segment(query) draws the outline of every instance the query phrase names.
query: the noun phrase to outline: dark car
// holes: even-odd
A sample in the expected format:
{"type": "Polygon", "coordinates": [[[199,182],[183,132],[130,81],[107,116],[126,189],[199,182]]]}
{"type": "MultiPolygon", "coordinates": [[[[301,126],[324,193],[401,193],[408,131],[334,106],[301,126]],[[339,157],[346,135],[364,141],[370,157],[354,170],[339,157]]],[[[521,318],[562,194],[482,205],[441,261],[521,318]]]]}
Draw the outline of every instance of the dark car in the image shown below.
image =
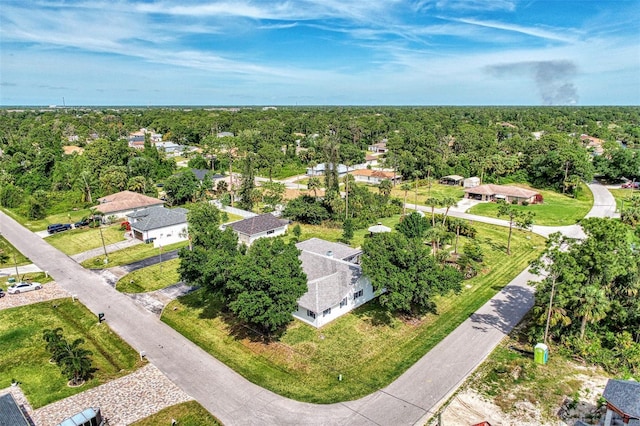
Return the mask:
{"type": "Polygon", "coordinates": [[[3,290],[3,289],[0,288],[0,298],[5,296],[5,294],[3,290]]]}
{"type": "Polygon", "coordinates": [[[47,233],[52,234],[72,229],[72,228],[71,224],[52,224],[47,227],[47,233]]]}
{"type": "Polygon", "coordinates": [[[87,226],[90,224],[90,220],[88,219],[82,219],[74,224],[74,228],[79,228],[87,226]]]}

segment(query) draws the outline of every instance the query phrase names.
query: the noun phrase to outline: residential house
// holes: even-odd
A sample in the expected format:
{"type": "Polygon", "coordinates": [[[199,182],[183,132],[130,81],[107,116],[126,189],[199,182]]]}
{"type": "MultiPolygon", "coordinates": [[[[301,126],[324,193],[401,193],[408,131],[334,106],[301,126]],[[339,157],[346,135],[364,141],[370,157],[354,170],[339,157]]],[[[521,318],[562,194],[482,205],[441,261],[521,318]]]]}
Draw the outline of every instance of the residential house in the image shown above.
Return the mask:
{"type": "Polygon", "coordinates": [[[464,178],[463,176],[457,175],[447,175],[449,176],[444,176],[439,179],[439,183],[448,185],[459,186],[463,184],[464,178]]]}
{"type": "Polygon", "coordinates": [[[98,199],[99,205],[94,207],[96,211],[100,213],[106,218],[112,217],[119,218],[125,218],[128,214],[140,209],[155,206],[160,206],[165,205],[163,201],[157,198],[150,197],[145,195],[130,191],[124,191],[106,196],[98,199]]]}
{"type": "Polygon", "coordinates": [[[604,146],[605,141],[601,139],[584,134],[583,133],[580,137],[583,144],[588,148],[592,149],[594,155],[601,155],[604,153],[604,149],[603,144],[604,146]]]}
{"type": "Polygon", "coordinates": [[[218,138],[229,137],[234,137],[234,133],[230,132],[218,132],[217,135],[218,138]]]}
{"type": "Polygon", "coordinates": [[[502,200],[509,203],[516,202],[519,204],[526,202],[532,204],[537,203],[541,203],[543,199],[541,194],[535,191],[519,187],[490,184],[487,184],[465,189],[465,198],[483,201],[497,201],[502,200]]]}
{"type": "Polygon", "coordinates": [[[163,206],[156,206],[135,211],[127,215],[130,225],[133,238],[149,243],[153,243],[155,247],[160,247],[179,242],[188,240],[187,223],[187,216],[188,210],[181,208],[168,209],[163,206]]]}
{"type": "Polygon", "coordinates": [[[214,188],[218,181],[226,179],[226,176],[224,175],[214,173],[212,170],[206,169],[196,169],[192,168],[191,170],[199,181],[202,182],[205,178],[205,177],[208,173],[210,177],[214,188]]]}
{"type": "Polygon", "coordinates": [[[282,235],[286,232],[288,225],[288,221],[279,219],[274,216],[270,212],[223,225],[222,228],[231,227],[238,236],[239,242],[250,246],[256,240],[263,237],[274,237],[282,235]]]}
{"type": "Polygon", "coordinates": [[[359,169],[361,170],[356,170],[350,173],[354,178],[356,182],[361,182],[373,184],[378,184],[384,180],[388,180],[395,184],[399,183],[402,177],[394,172],[390,171],[386,171],[370,169],[359,169]]]}
{"type": "Polygon", "coordinates": [[[388,150],[386,144],[387,146],[387,140],[383,139],[381,142],[373,144],[368,146],[368,150],[375,153],[382,154],[386,153],[388,150]]]}
{"type": "Polygon", "coordinates": [[[603,398],[607,401],[604,426],[609,426],[620,423],[631,426],[640,426],[640,383],[635,381],[609,379],[603,393],[603,398]]]}
{"type": "Polygon", "coordinates": [[[470,177],[463,180],[463,187],[466,188],[471,188],[476,187],[480,185],[480,178],[478,177],[470,177]]]}
{"type": "MultiPolygon", "coordinates": [[[[308,167],[306,170],[306,176],[321,176],[325,174],[325,170],[328,166],[330,169],[331,165],[324,164],[319,164],[314,167],[308,167]]],[[[344,176],[348,170],[347,166],[342,164],[338,164],[337,169],[339,176],[344,176]]]]}
{"type": "Polygon", "coordinates": [[[172,141],[163,141],[155,143],[156,148],[160,151],[164,151],[167,156],[172,157],[182,155],[185,149],[185,147],[172,141]]]}
{"type": "Polygon", "coordinates": [[[298,309],[293,313],[294,317],[310,325],[318,328],[330,322],[372,299],[376,296],[369,279],[363,275],[359,262],[362,251],[340,243],[335,243],[315,238],[295,244],[297,248],[301,250],[300,258],[302,262],[302,267],[307,277],[308,291],[298,301],[298,309]]]}

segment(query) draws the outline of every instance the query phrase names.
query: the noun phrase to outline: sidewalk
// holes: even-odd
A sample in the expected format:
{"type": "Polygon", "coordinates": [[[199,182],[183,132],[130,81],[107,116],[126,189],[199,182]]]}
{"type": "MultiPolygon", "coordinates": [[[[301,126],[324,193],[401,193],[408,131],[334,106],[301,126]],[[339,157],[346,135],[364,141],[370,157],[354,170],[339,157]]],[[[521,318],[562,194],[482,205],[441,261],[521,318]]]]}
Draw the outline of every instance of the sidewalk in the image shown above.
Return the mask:
{"type": "Polygon", "coordinates": [[[70,256],[74,260],[79,263],[89,259],[103,255],[106,247],[107,253],[111,253],[116,251],[142,243],[140,240],[132,238],[127,238],[129,239],[105,246],[105,248],[101,247],[70,256]]]}

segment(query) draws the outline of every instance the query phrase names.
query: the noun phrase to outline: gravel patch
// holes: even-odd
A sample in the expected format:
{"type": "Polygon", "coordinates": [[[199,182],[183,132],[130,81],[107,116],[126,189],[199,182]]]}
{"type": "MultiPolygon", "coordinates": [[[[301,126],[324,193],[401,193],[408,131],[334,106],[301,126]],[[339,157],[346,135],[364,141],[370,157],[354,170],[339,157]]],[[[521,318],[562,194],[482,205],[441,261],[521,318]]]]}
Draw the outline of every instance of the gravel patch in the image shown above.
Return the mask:
{"type": "Polygon", "coordinates": [[[165,306],[174,299],[194,291],[197,287],[188,285],[182,282],[178,283],[156,291],[144,293],[123,293],[134,300],[138,304],[153,314],[160,316],[165,306]]]}
{"type": "Polygon", "coordinates": [[[50,282],[43,285],[42,289],[18,294],[5,294],[5,296],[0,299],[0,310],[42,302],[57,299],[70,297],[70,294],[55,282],[50,282]]]}
{"type": "Polygon", "coordinates": [[[152,364],[147,365],[129,375],[38,409],[29,414],[37,426],[55,426],[65,419],[89,407],[100,408],[104,419],[108,419],[110,426],[127,425],[156,413],[164,408],[193,399],[175,385],[152,364]]]}

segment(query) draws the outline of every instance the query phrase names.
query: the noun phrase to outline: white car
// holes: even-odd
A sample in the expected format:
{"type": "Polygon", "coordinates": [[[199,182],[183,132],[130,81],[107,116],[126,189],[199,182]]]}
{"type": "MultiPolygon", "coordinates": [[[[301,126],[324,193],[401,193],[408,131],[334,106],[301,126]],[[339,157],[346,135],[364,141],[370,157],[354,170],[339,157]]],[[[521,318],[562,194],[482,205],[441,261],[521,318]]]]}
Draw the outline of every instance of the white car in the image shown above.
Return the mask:
{"type": "Polygon", "coordinates": [[[10,294],[18,294],[24,292],[41,289],[42,285],[37,282],[19,282],[8,287],[7,292],[10,294]]]}

